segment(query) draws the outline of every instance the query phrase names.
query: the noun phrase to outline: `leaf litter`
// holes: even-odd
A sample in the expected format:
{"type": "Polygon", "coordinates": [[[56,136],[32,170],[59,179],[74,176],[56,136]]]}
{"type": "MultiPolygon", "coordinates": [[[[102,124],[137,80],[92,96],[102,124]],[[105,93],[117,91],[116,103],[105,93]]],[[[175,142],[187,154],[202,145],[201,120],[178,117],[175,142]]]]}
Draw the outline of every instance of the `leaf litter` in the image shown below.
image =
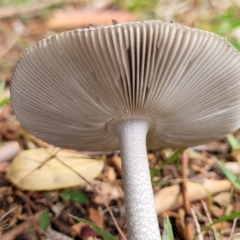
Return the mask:
{"type": "MultiPolygon", "coordinates": [[[[17,239],[87,239],[102,239],[86,222],[76,222],[73,216],[91,221],[98,230],[102,228],[119,239],[123,239],[118,232],[109,210],[105,205],[106,201],[118,225],[126,236],[124,202],[124,195],[122,185],[121,158],[118,152],[96,153],[79,153],[67,150],[59,150],[63,153],[59,158],[68,156],[69,169],[59,161],[50,150],[52,158],[47,160],[40,155],[48,154],[51,146],[34,137],[19,125],[12,111],[11,105],[6,102],[0,108],[0,133],[1,139],[0,154],[0,188],[0,232],[2,240],[17,239]],[[89,170],[77,170],[83,160],[83,167],[90,158],[99,165],[95,175],[91,175],[89,170]],[[86,178],[91,180],[91,185],[87,184],[70,167],[80,174],[87,173],[86,178]],[[60,174],[65,175],[64,180],[60,181],[60,174]]],[[[231,136],[213,143],[188,149],[187,154],[189,159],[187,188],[187,195],[190,202],[196,227],[205,240],[215,239],[212,228],[200,232],[212,222],[225,217],[221,222],[215,224],[215,231],[222,234],[222,239],[237,239],[237,235],[240,231],[238,224],[233,225],[235,214],[240,211],[240,195],[238,187],[239,161],[239,143],[240,131],[231,136]]],[[[110,1],[99,1],[97,5],[88,1],[53,1],[54,6],[59,2],[58,9],[41,7],[52,5],[51,2],[38,1],[39,5],[35,6],[29,5],[20,17],[14,7],[8,12],[8,16],[3,18],[0,25],[0,49],[5,48],[0,64],[0,80],[7,84],[4,91],[9,92],[9,82],[16,62],[24,50],[41,39],[52,35],[60,31],[92,24],[96,26],[106,23],[111,24],[111,17],[119,22],[130,21],[148,16],[143,16],[138,10],[133,13],[121,9],[122,6],[110,1]],[[16,27],[22,25],[19,31],[16,27]],[[38,11],[34,9],[38,6],[38,11]]],[[[157,151],[149,151],[149,163],[152,173],[152,180],[155,196],[156,208],[160,217],[160,229],[166,228],[168,238],[172,238],[169,222],[172,226],[174,239],[185,239],[185,211],[180,183],[182,182],[180,161],[182,149],[174,155],[175,149],[165,149],[157,151]],[[158,199],[164,197],[165,201],[158,205],[158,199]]],[[[203,1],[203,8],[198,1],[188,1],[181,7],[179,1],[173,1],[174,7],[170,12],[170,5],[164,1],[162,5],[158,4],[154,12],[159,16],[164,13],[167,17],[194,27],[202,16],[207,16],[208,21],[198,25],[209,28],[209,16],[217,13],[216,1],[207,1],[203,1]]],[[[4,93],[0,97],[1,102],[9,96],[4,93]]],[[[222,7],[218,9],[221,14],[225,11],[222,7]]],[[[225,9],[229,7],[228,3],[225,9]]]]}

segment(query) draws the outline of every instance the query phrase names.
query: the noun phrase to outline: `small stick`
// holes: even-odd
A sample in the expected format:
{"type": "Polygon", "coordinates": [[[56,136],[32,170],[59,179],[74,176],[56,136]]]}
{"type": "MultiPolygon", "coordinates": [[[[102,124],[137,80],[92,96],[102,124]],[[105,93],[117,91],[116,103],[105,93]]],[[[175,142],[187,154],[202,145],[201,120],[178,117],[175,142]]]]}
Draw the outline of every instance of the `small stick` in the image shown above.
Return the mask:
{"type": "Polygon", "coordinates": [[[62,222],[55,218],[52,218],[51,221],[51,225],[57,230],[62,230],[60,231],[64,234],[71,235],[71,228],[70,228],[67,226],[62,222]]]}
{"type": "Polygon", "coordinates": [[[195,223],[196,229],[198,235],[198,239],[200,240],[204,240],[203,237],[201,230],[201,228],[196,215],[193,209],[191,209],[193,217],[195,223]]]}
{"type": "Polygon", "coordinates": [[[123,240],[127,240],[124,234],[120,228],[115,218],[113,213],[106,200],[104,194],[102,194],[102,192],[91,183],[84,177],[72,168],[66,164],[60,159],[56,156],[54,157],[59,160],[63,165],[70,169],[87,183],[92,187],[94,191],[98,193],[102,198],[106,207],[107,208],[110,215],[119,233],[123,240]]]}
{"type": "Polygon", "coordinates": [[[27,219],[26,221],[19,225],[13,228],[13,229],[2,235],[1,240],[9,240],[14,239],[20,234],[25,231],[29,229],[29,227],[34,226],[39,220],[43,212],[44,211],[40,211],[35,214],[27,219]]]}
{"type": "Polygon", "coordinates": [[[181,185],[183,197],[183,203],[185,211],[185,238],[186,240],[190,240],[194,239],[194,229],[192,216],[189,199],[188,200],[187,188],[187,184],[186,186],[187,180],[187,175],[188,163],[188,159],[187,150],[185,150],[182,155],[182,177],[183,181],[182,181],[181,185]]]}
{"type": "Polygon", "coordinates": [[[33,209],[33,211],[37,212],[43,209],[41,208],[43,207],[41,207],[37,205],[25,194],[20,191],[16,191],[16,195],[19,197],[33,209]]]}

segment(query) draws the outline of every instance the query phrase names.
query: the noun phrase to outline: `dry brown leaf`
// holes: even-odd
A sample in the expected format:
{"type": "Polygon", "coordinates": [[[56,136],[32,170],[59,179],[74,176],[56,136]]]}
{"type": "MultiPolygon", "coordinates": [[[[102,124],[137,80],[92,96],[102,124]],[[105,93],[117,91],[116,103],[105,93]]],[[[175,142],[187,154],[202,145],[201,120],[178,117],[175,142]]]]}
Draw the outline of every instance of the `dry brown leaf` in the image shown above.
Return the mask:
{"type": "Polygon", "coordinates": [[[108,167],[107,172],[107,178],[109,182],[114,182],[115,181],[117,176],[114,168],[112,167],[108,167]]]}
{"type": "Polygon", "coordinates": [[[226,206],[229,202],[229,200],[231,196],[230,192],[222,192],[220,193],[215,196],[214,195],[213,201],[219,205],[219,206],[226,207],[226,206]]]}
{"type": "Polygon", "coordinates": [[[90,207],[89,210],[89,215],[88,217],[90,221],[94,223],[99,227],[103,229],[104,227],[104,223],[103,214],[98,210],[100,209],[96,209],[92,207],[90,207]]]}
{"type": "MultiPolygon", "coordinates": [[[[117,185],[113,185],[109,183],[105,182],[98,182],[98,184],[94,184],[101,192],[105,197],[106,201],[108,201],[108,202],[115,199],[119,199],[124,197],[124,195],[123,191],[121,187],[117,185]]],[[[93,198],[93,202],[100,205],[104,205],[105,202],[103,198],[98,194],[93,198]]],[[[86,186],[86,191],[92,191],[92,189],[90,186],[86,186]]]]}
{"type": "MultiPolygon", "coordinates": [[[[190,201],[196,200],[208,197],[209,194],[213,194],[213,195],[220,192],[229,190],[231,188],[231,184],[229,181],[225,180],[205,180],[203,184],[196,183],[192,182],[187,182],[187,191],[188,197],[190,201]]],[[[181,185],[175,185],[168,187],[164,188],[155,194],[155,206],[158,214],[159,214],[167,210],[168,210],[181,206],[183,202],[180,186],[181,185]]]]}
{"type": "Polygon", "coordinates": [[[83,9],[79,9],[68,8],[64,9],[58,10],[53,13],[53,17],[48,20],[47,24],[47,28],[50,29],[57,29],[61,28],[66,29],[71,29],[75,28],[86,27],[90,25],[91,24],[94,26],[108,25],[111,24],[113,19],[120,23],[135,21],[138,19],[135,15],[129,13],[121,12],[123,11],[105,10],[83,9]]]}
{"type": "Polygon", "coordinates": [[[76,172],[91,181],[100,174],[104,166],[104,162],[103,158],[99,159],[91,159],[90,157],[66,150],[62,150],[58,148],[51,148],[47,149],[43,148],[39,148],[23,151],[16,157],[10,166],[7,171],[7,178],[13,183],[21,189],[38,191],[47,190],[51,190],[76,186],[87,183],[82,178],[75,173],[76,172]]]}
{"type": "Polygon", "coordinates": [[[236,163],[237,161],[239,165],[240,163],[240,151],[233,151],[231,154],[231,155],[236,161],[236,163]]]}
{"type": "Polygon", "coordinates": [[[210,209],[211,209],[211,212],[214,217],[218,218],[222,217],[224,213],[224,209],[214,205],[212,205],[210,209]]]}
{"type": "Polygon", "coordinates": [[[76,235],[80,234],[81,231],[84,226],[87,226],[87,224],[82,222],[78,222],[74,224],[71,226],[71,235],[75,237],[76,235]]]}
{"type": "Polygon", "coordinates": [[[176,219],[176,228],[177,228],[179,233],[182,238],[184,238],[185,227],[185,223],[184,219],[185,213],[184,209],[180,208],[178,212],[178,217],[176,219]]]}
{"type": "Polygon", "coordinates": [[[119,155],[115,155],[111,157],[110,161],[111,163],[116,169],[118,176],[122,176],[122,166],[121,159],[119,155]]]}

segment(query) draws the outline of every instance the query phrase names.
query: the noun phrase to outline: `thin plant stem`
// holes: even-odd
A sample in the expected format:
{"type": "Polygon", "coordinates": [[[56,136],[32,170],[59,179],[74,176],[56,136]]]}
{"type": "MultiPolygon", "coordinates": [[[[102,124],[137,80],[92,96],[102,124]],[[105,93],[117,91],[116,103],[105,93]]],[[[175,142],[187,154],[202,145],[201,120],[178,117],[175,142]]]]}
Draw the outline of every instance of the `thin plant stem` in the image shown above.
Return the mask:
{"type": "Polygon", "coordinates": [[[185,236],[186,240],[192,240],[194,237],[194,232],[193,221],[191,211],[190,204],[187,193],[187,184],[186,186],[187,178],[188,161],[188,157],[187,150],[185,150],[182,155],[182,177],[183,181],[181,184],[183,199],[183,203],[185,211],[185,236]]]}
{"type": "MultiPolygon", "coordinates": [[[[205,202],[202,200],[201,201],[202,204],[208,219],[208,220],[211,225],[213,222],[210,215],[207,207],[205,202]]],[[[212,229],[214,234],[215,239],[218,240],[219,240],[219,237],[215,226],[213,225],[212,224],[212,229]]]]}
{"type": "Polygon", "coordinates": [[[198,235],[199,240],[204,240],[201,232],[201,228],[196,215],[193,209],[191,209],[191,210],[195,224],[197,233],[198,235]]]}

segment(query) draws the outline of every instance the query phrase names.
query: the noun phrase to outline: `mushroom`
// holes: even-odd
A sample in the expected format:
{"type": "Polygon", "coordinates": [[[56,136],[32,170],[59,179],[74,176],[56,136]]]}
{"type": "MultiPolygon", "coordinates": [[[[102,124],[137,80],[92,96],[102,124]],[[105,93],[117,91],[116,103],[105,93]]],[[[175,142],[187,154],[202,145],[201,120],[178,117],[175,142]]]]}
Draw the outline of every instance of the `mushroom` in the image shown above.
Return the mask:
{"type": "Polygon", "coordinates": [[[39,138],[60,147],[91,151],[114,150],[120,148],[123,167],[123,179],[127,220],[128,236],[130,240],[156,240],[161,238],[155,209],[147,156],[147,148],[156,149],[167,147],[186,147],[206,143],[222,137],[238,128],[240,120],[240,54],[225,39],[212,33],[183,26],[179,24],[155,20],[142,22],[135,22],[75,30],[60,33],[50,38],[42,40],[35,46],[26,51],[17,64],[11,83],[11,92],[12,104],[17,117],[23,126],[39,138]]]}

